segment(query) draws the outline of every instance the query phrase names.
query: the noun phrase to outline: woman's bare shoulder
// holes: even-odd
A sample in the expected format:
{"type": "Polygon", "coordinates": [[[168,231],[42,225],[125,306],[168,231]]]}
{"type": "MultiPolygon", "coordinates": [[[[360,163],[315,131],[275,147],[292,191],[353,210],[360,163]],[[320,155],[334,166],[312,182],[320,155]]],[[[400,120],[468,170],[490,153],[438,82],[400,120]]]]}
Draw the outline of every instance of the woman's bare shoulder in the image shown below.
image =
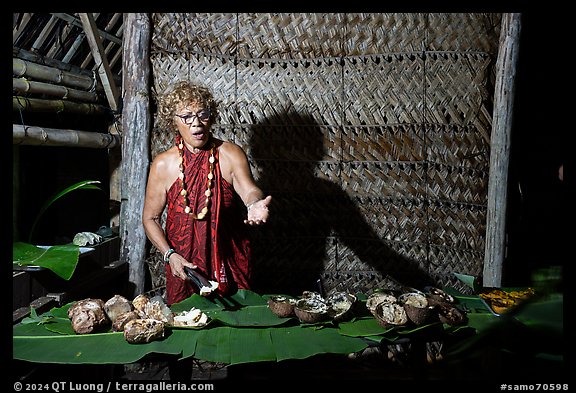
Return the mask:
{"type": "Polygon", "coordinates": [[[162,172],[169,171],[178,166],[178,151],[176,145],[167,150],[158,154],[153,160],[151,166],[153,170],[162,172]]]}
{"type": "Polygon", "coordinates": [[[221,154],[231,158],[237,158],[245,156],[245,153],[241,146],[229,141],[222,141],[222,143],[220,147],[220,152],[221,154]]]}

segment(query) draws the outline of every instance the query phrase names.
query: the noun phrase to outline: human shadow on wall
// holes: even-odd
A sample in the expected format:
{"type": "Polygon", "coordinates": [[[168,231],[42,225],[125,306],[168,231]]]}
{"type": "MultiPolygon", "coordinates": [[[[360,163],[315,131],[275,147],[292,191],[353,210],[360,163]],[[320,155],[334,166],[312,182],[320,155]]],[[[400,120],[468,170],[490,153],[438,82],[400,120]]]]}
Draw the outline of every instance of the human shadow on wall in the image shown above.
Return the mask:
{"type": "MultiPolygon", "coordinates": [[[[270,218],[266,225],[252,228],[253,270],[253,289],[259,293],[282,293],[298,296],[305,290],[327,292],[331,289],[321,277],[328,270],[332,275],[332,289],[336,280],[348,280],[339,284],[348,290],[365,291],[366,285],[382,288],[379,284],[367,282],[360,288],[350,288],[358,271],[366,271],[366,263],[374,271],[380,272],[392,285],[387,289],[398,289],[402,286],[418,288],[431,284],[430,276],[419,263],[394,251],[378,235],[366,220],[356,203],[339,185],[341,165],[329,152],[338,148],[332,139],[312,118],[291,112],[267,118],[255,126],[249,140],[248,154],[254,166],[254,175],[264,192],[273,196],[270,212],[270,218]]],[[[382,279],[376,275],[375,280],[382,279]]]]}

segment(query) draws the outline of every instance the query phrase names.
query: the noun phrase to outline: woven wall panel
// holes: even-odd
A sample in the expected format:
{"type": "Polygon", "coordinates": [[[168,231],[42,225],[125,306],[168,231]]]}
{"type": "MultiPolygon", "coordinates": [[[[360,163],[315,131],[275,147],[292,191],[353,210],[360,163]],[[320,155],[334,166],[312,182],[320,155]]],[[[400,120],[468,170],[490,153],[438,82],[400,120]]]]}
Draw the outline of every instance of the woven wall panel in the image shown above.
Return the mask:
{"type": "Polygon", "coordinates": [[[452,201],[472,204],[487,205],[486,196],[488,184],[488,173],[483,171],[437,164],[431,165],[426,175],[428,184],[427,192],[429,197],[434,200],[452,201]]]}
{"type": "Polygon", "coordinates": [[[388,53],[411,52],[419,52],[423,50],[425,44],[422,39],[425,30],[425,14],[415,13],[411,14],[367,13],[351,14],[346,14],[345,54],[351,56],[388,53]]]}
{"type": "Polygon", "coordinates": [[[427,29],[426,44],[428,50],[437,51],[454,51],[461,52],[476,51],[494,54],[498,53],[498,46],[500,31],[501,14],[495,13],[433,13],[426,16],[427,29]]]}
{"type": "Polygon", "coordinates": [[[324,293],[328,294],[332,291],[350,291],[353,293],[363,293],[368,295],[377,290],[385,289],[392,290],[398,288],[398,285],[389,279],[379,271],[370,270],[346,271],[342,272],[329,270],[321,273],[321,281],[324,293]]]}
{"type": "Polygon", "coordinates": [[[428,254],[429,262],[431,267],[430,274],[433,280],[441,283],[446,286],[451,286],[467,293],[470,289],[455,277],[453,273],[462,273],[472,275],[477,277],[481,277],[483,273],[483,264],[484,252],[482,251],[456,249],[443,246],[431,246],[428,254]]]}
{"type": "Polygon", "coordinates": [[[426,180],[425,165],[421,163],[371,162],[348,162],[342,164],[341,187],[352,196],[376,196],[395,199],[414,198],[424,198],[426,193],[426,180]]]}
{"type": "Polygon", "coordinates": [[[441,245],[458,249],[471,249],[479,252],[483,252],[485,244],[484,240],[486,216],[486,209],[482,207],[471,208],[465,205],[440,203],[431,205],[428,210],[427,214],[429,221],[428,227],[430,235],[429,240],[430,244],[441,245]]]}
{"type": "Polygon", "coordinates": [[[177,53],[183,52],[206,53],[217,55],[231,55],[235,53],[236,47],[236,37],[237,15],[228,13],[168,13],[164,14],[154,13],[152,17],[153,28],[152,35],[152,47],[154,51],[177,53]]]}
{"type": "Polygon", "coordinates": [[[277,117],[265,119],[272,124],[257,124],[245,128],[244,138],[237,142],[245,148],[247,153],[253,160],[301,162],[339,161],[341,155],[340,148],[341,144],[340,137],[340,128],[316,125],[311,118],[299,114],[295,112],[281,113],[277,117]]]}
{"type": "Polygon", "coordinates": [[[424,85],[424,63],[421,55],[391,54],[387,55],[376,55],[364,57],[348,57],[344,59],[344,78],[343,82],[344,98],[344,125],[379,125],[407,123],[413,124],[422,122],[423,117],[424,85]]]}
{"type": "Polygon", "coordinates": [[[489,167],[489,155],[490,147],[489,143],[475,126],[435,125],[427,124],[424,126],[425,132],[426,156],[429,161],[457,167],[462,171],[470,170],[468,174],[475,177],[478,176],[482,177],[482,173],[477,173],[477,171],[487,171],[489,167]]]}
{"type": "Polygon", "coordinates": [[[388,241],[383,241],[379,239],[365,239],[354,237],[338,237],[337,262],[335,271],[343,272],[352,271],[378,271],[388,276],[388,280],[405,285],[419,287],[430,281],[430,266],[427,260],[427,252],[425,244],[388,241]]]}
{"type": "MultiPolygon", "coordinates": [[[[315,290],[319,276],[327,288],[338,286],[352,290],[395,286],[399,280],[417,286],[426,275],[429,285],[459,285],[452,272],[480,275],[483,263],[494,70],[500,25],[500,14],[303,14],[154,14],[153,57],[154,88],[159,92],[178,78],[200,81],[211,87],[220,103],[220,119],[213,127],[214,135],[241,145],[246,150],[255,179],[274,199],[269,224],[252,230],[257,289],[298,294],[302,289],[315,290]]],[[[155,129],[152,144],[157,151],[172,144],[172,134],[155,129]]]]}
{"type": "Polygon", "coordinates": [[[241,61],[237,67],[237,82],[238,90],[237,105],[240,123],[266,123],[268,118],[276,118],[281,117],[283,113],[297,112],[302,116],[309,116],[318,124],[335,126],[340,124],[340,119],[338,106],[341,101],[341,66],[335,61],[329,59],[322,61],[301,61],[259,60],[241,61]]]}
{"type": "Polygon", "coordinates": [[[493,66],[494,59],[487,54],[449,53],[432,53],[426,57],[426,112],[425,121],[429,123],[445,124],[474,125],[485,137],[488,142],[491,126],[491,104],[488,103],[490,96],[488,89],[489,85],[489,76],[488,67],[493,66]]]}
{"type": "Polygon", "coordinates": [[[422,200],[394,200],[377,197],[355,197],[353,204],[354,208],[346,210],[341,217],[342,235],[350,237],[356,236],[363,237],[376,237],[381,239],[417,243],[427,243],[428,231],[427,208],[422,200]]]}
{"type": "Polygon", "coordinates": [[[247,58],[298,59],[336,57],[343,55],[342,50],[342,38],[343,32],[342,28],[345,18],[344,14],[332,13],[292,13],[288,14],[278,13],[257,13],[255,14],[238,14],[238,27],[240,39],[238,47],[238,55],[240,59],[247,58]]]}
{"type": "Polygon", "coordinates": [[[418,125],[398,125],[396,126],[387,126],[343,127],[341,140],[342,148],[342,161],[421,161],[425,158],[423,134],[418,125]]]}

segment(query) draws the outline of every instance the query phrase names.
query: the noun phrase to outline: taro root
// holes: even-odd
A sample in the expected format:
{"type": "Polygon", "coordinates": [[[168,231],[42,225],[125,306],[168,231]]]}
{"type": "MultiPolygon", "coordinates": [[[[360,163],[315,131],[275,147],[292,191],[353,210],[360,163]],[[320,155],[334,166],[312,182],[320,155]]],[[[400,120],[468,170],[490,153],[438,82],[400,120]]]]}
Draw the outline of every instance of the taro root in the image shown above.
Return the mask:
{"type": "Polygon", "coordinates": [[[87,334],[102,330],[109,325],[110,321],[108,318],[104,309],[104,302],[100,299],[93,299],[90,298],[78,301],[72,304],[68,310],[67,314],[71,321],[73,330],[78,334],[87,334]]]}
{"type": "Polygon", "coordinates": [[[434,308],[428,304],[428,300],[424,294],[419,292],[411,292],[400,295],[399,302],[405,309],[408,319],[416,325],[421,325],[428,321],[434,313],[433,312],[434,308]]]}
{"type": "Polygon", "coordinates": [[[144,313],[145,317],[157,320],[162,322],[166,324],[173,324],[173,313],[160,296],[155,296],[146,303],[144,307],[144,313]]]}
{"type": "Polygon", "coordinates": [[[120,295],[115,295],[107,301],[104,306],[104,309],[109,319],[114,323],[119,316],[123,314],[133,310],[133,307],[130,301],[124,297],[120,295]]]}
{"type": "Polygon", "coordinates": [[[397,303],[397,298],[391,292],[379,291],[380,292],[375,292],[369,296],[366,302],[366,306],[371,313],[375,316],[375,311],[378,304],[383,303],[387,304],[392,303],[397,303]]]}
{"type": "Polygon", "coordinates": [[[397,303],[391,303],[381,302],[375,307],[374,315],[377,321],[381,326],[386,327],[400,326],[404,325],[408,322],[408,318],[405,310],[403,306],[397,303]]]}
{"type": "Polygon", "coordinates": [[[132,304],[135,311],[140,315],[144,317],[145,315],[144,309],[146,305],[150,300],[148,296],[144,294],[141,294],[137,296],[132,300],[132,304]]]}
{"type": "Polygon", "coordinates": [[[297,301],[294,307],[294,311],[297,318],[298,317],[301,322],[306,323],[314,324],[328,319],[328,307],[321,297],[320,300],[315,297],[306,297],[308,298],[303,298],[297,301]]]}
{"type": "Polygon", "coordinates": [[[112,329],[114,332],[118,332],[123,331],[125,326],[129,321],[140,318],[139,314],[135,311],[130,311],[123,314],[122,314],[116,318],[112,325],[112,329]]]}
{"type": "Polygon", "coordinates": [[[294,305],[296,302],[296,300],[285,296],[271,296],[267,301],[269,309],[276,315],[281,318],[288,317],[295,315],[294,312],[294,305]]]}
{"type": "Polygon", "coordinates": [[[356,296],[349,293],[336,291],[330,294],[326,299],[326,303],[328,307],[328,312],[329,316],[335,321],[341,321],[345,319],[352,313],[354,305],[357,299],[356,296]]]}
{"type": "Polygon", "coordinates": [[[144,319],[135,319],[128,322],[124,328],[124,337],[126,341],[133,344],[146,343],[162,338],[164,335],[164,323],[155,319],[148,318],[144,319]]]}
{"type": "Polygon", "coordinates": [[[466,313],[458,309],[457,307],[449,305],[437,305],[438,313],[438,317],[441,322],[453,326],[461,325],[467,322],[467,318],[466,313]]]}

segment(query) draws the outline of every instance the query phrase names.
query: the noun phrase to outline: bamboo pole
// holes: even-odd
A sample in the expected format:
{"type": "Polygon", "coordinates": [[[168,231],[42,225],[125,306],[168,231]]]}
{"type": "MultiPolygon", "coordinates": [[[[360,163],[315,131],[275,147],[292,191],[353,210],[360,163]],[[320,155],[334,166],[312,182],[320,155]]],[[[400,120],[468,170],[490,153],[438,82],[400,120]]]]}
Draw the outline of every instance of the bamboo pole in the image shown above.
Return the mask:
{"type": "Polygon", "coordinates": [[[96,93],[73,89],[68,88],[64,86],[51,84],[42,82],[30,81],[23,78],[13,78],[13,90],[21,94],[31,93],[36,94],[44,94],[50,96],[66,99],[74,101],[97,102],[99,97],[96,93]]]}
{"type": "Polygon", "coordinates": [[[516,68],[519,50],[518,46],[521,28],[520,14],[505,13],[503,17],[496,68],[497,72],[495,90],[493,122],[491,136],[491,145],[487,208],[486,239],[483,275],[483,285],[487,287],[500,287],[502,279],[502,268],[505,255],[506,217],[509,158],[516,72],[516,68]]]}
{"type": "Polygon", "coordinates": [[[106,148],[111,149],[120,146],[120,137],[116,135],[95,132],[91,132],[67,129],[59,129],[13,124],[13,145],[34,145],[57,146],[93,148],[106,148]]]}
{"type": "Polygon", "coordinates": [[[17,77],[28,77],[28,78],[40,81],[53,83],[88,91],[94,90],[96,83],[96,79],[95,78],[70,72],[60,70],[60,69],[22,60],[23,59],[13,58],[13,75],[17,77]]]}
{"type": "Polygon", "coordinates": [[[120,261],[129,263],[129,280],[133,285],[135,295],[144,292],[145,276],[145,266],[147,238],[142,223],[142,211],[148,174],[149,160],[149,143],[151,124],[150,97],[150,23],[149,16],[144,13],[124,13],[123,69],[124,102],[122,114],[122,127],[123,135],[121,168],[122,172],[120,227],[121,246],[120,251],[120,261]]]}
{"type": "Polygon", "coordinates": [[[107,108],[101,105],[89,103],[77,103],[64,100],[47,100],[35,98],[30,98],[18,96],[13,96],[13,111],[22,110],[22,111],[41,112],[64,112],[77,113],[91,115],[97,115],[107,113],[107,108]]]}

